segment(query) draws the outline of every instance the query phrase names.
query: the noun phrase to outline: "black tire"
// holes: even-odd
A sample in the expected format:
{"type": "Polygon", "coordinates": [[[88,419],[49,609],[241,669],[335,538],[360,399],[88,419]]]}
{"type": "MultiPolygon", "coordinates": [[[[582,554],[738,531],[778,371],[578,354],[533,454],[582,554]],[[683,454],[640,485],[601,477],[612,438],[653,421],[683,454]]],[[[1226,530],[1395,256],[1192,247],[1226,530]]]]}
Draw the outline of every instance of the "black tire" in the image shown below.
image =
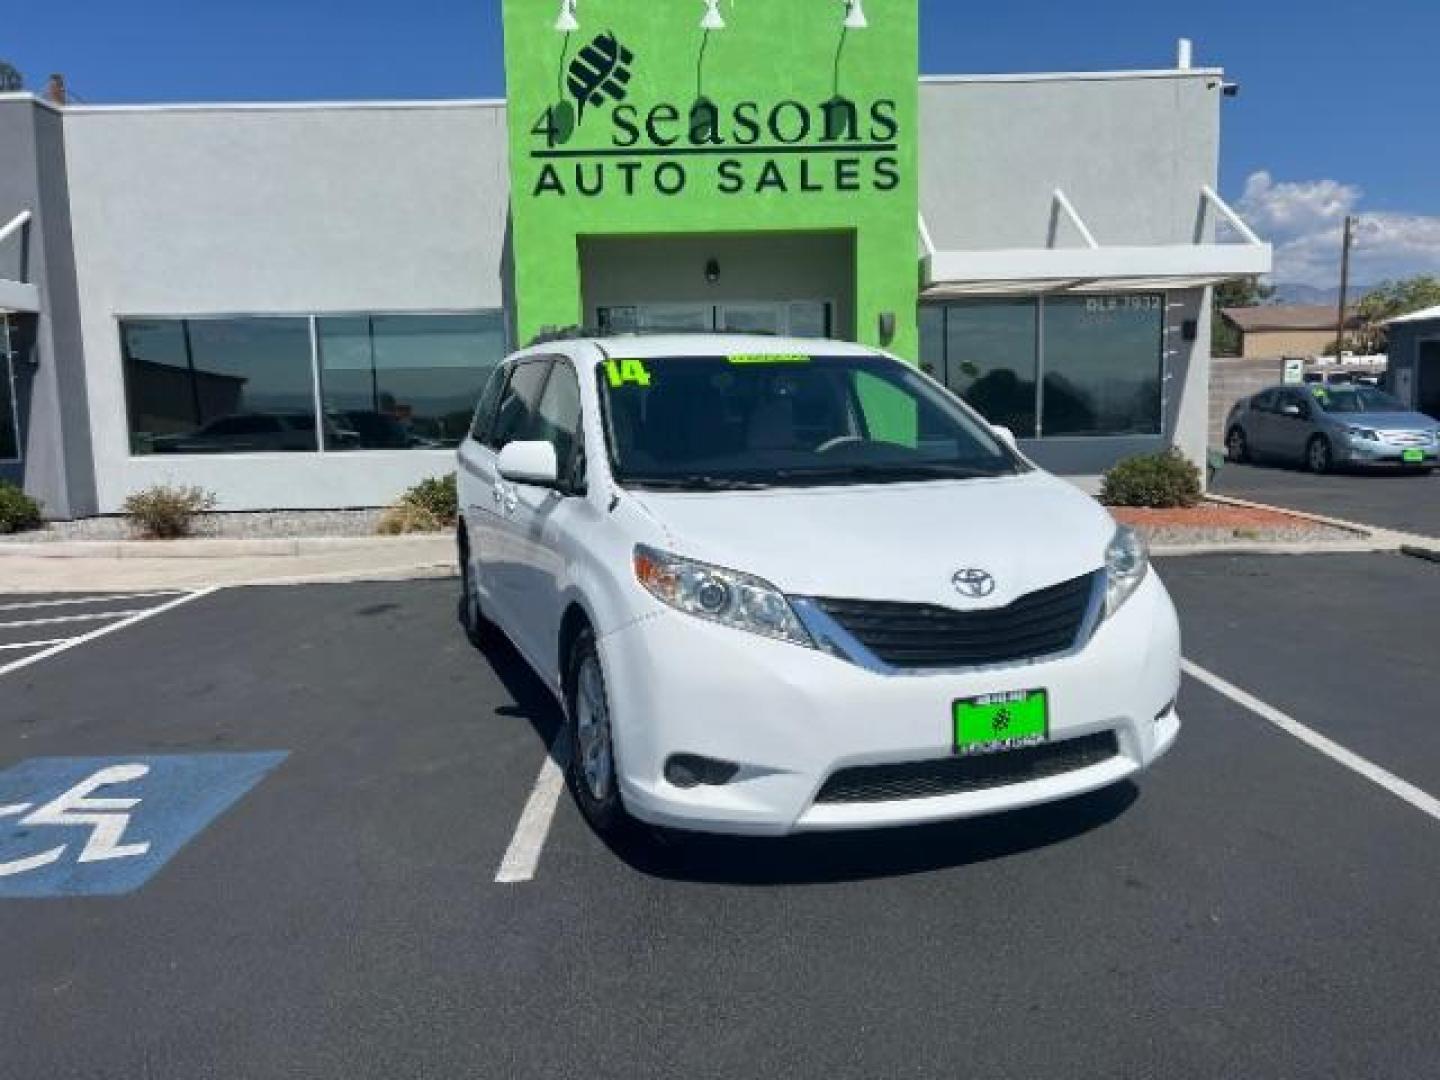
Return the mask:
{"type": "Polygon", "coordinates": [[[468,543],[462,530],[457,545],[457,553],[461,582],[461,594],[459,600],[459,619],[468,641],[476,648],[484,648],[495,640],[495,628],[484,615],[473,579],[468,543]]]}
{"type": "Polygon", "coordinates": [[[1327,438],[1321,434],[1311,437],[1307,445],[1305,462],[1308,469],[1314,474],[1324,474],[1332,471],[1334,462],[1332,449],[1327,438]]]}
{"type": "Polygon", "coordinates": [[[1250,461],[1251,456],[1247,437],[1241,427],[1235,426],[1227,433],[1226,444],[1227,460],[1233,463],[1245,463],[1250,461]]]}
{"type": "Polygon", "coordinates": [[[566,667],[565,695],[568,754],[567,781],[579,809],[596,833],[609,839],[617,838],[629,831],[632,821],[625,809],[619,787],[617,763],[610,720],[608,693],[593,631],[588,626],[579,633],[570,651],[566,667]],[[598,723],[602,730],[582,730],[598,723]],[[608,755],[605,765],[600,760],[601,755],[608,755]]]}

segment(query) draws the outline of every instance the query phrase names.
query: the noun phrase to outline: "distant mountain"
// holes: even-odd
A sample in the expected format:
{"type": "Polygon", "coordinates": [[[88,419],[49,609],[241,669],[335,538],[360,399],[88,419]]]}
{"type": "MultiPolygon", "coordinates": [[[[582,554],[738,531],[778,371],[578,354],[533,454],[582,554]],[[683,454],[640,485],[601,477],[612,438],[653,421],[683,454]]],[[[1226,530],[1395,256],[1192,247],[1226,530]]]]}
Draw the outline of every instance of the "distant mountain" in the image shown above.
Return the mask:
{"type": "MultiPolygon", "coordinates": [[[[1268,302],[1273,304],[1322,306],[1338,304],[1339,294],[1338,287],[1324,288],[1298,283],[1274,283],[1275,293],[1268,302]]],[[[1350,302],[1357,301],[1375,289],[1376,285],[1351,285],[1348,298],[1350,302]]]]}

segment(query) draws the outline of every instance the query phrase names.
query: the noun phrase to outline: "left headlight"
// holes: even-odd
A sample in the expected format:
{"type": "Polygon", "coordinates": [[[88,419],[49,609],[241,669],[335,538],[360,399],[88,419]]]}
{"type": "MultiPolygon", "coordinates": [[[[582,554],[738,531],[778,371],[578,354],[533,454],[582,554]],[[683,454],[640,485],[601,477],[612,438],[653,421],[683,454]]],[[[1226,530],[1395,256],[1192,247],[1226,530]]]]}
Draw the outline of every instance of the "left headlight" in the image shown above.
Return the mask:
{"type": "Polygon", "coordinates": [[[639,583],[658,599],[682,612],[738,629],[807,647],[814,647],[814,642],[784,595],[768,582],[748,574],[695,561],[641,545],[634,551],[634,572],[639,583]]]}
{"type": "Polygon", "coordinates": [[[1379,441],[1379,436],[1378,432],[1374,430],[1356,426],[1350,426],[1346,428],[1347,434],[1353,438],[1368,441],[1379,441]]]}
{"type": "Polygon", "coordinates": [[[1144,579],[1149,567],[1149,553],[1144,541],[1134,529],[1123,525],[1118,527],[1106,550],[1105,559],[1107,579],[1106,602],[1106,617],[1113,615],[1133,594],[1144,579]]]}

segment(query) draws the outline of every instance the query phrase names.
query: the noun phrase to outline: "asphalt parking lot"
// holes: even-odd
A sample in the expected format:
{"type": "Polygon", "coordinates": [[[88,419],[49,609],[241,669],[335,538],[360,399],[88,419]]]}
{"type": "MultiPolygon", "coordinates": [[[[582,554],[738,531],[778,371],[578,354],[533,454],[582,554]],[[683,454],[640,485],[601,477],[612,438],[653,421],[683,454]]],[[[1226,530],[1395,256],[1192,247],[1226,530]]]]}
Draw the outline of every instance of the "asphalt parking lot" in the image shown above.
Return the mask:
{"type": "Polygon", "coordinates": [[[1227,464],[1220,472],[1214,485],[1215,493],[1434,538],[1440,538],[1440,472],[1427,476],[1408,473],[1373,471],[1365,473],[1348,472],[1316,475],[1297,468],[1275,465],[1227,464]]]}
{"type": "MultiPolygon", "coordinates": [[[[0,864],[65,848],[49,865],[0,877],[2,1077],[796,1076],[1423,1077],[1440,1071],[1434,988],[1440,964],[1440,819],[1203,682],[1186,679],[1181,742],[1141,783],[1006,817],[893,833],[607,849],[562,798],[530,881],[495,882],[559,724],[556,707],[511,652],[475,653],[456,628],[451,581],[229,590],[206,595],[0,676],[0,825],[29,822],[28,832],[0,834],[0,864]],[[74,781],[120,768],[95,804],[74,781]],[[34,819],[80,809],[89,820],[58,830],[34,819]],[[102,838],[95,817],[125,822],[102,838]]],[[[1440,793],[1434,634],[1440,567],[1400,556],[1194,557],[1160,566],[1180,606],[1190,661],[1425,793],[1440,793]]]]}

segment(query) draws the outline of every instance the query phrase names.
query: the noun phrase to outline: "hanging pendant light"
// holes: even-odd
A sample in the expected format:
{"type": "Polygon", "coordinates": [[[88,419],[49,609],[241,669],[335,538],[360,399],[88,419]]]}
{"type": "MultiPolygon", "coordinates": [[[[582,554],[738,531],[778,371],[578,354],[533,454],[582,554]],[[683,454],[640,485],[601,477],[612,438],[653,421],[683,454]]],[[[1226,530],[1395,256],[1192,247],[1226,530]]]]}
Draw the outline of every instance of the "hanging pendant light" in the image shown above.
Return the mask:
{"type": "Polygon", "coordinates": [[[577,6],[578,0],[561,0],[560,11],[553,28],[558,32],[567,33],[575,32],[581,28],[577,16],[577,6]]]}
{"type": "Polygon", "coordinates": [[[708,31],[726,30],[726,24],[719,8],[719,0],[705,0],[707,9],[700,24],[702,29],[708,31]]]}
{"type": "Polygon", "coordinates": [[[846,29],[867,29],[869,24],[863,9],[863,0],[846,0],[847,6],[847,13],[843,24],[846,29]]]}

